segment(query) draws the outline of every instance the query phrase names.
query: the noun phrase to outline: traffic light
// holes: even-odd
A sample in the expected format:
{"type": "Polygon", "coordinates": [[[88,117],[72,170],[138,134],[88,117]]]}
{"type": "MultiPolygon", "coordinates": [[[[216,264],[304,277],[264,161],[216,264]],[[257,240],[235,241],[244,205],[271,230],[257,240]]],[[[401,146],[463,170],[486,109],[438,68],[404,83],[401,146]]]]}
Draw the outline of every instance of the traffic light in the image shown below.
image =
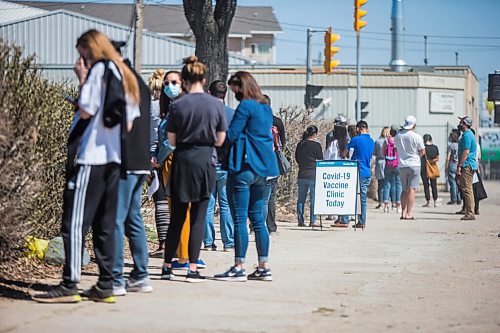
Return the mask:
{"type": "Polygon", "coordinates": [[[333,72],[331,71],[341,63],[337,60],[332,59],[335,54],[340,51],[338,47],[332,46],[336,41],[340,39],[340,35],[332,33],[332,29],[330,26],[326,32],[324,37],[325,45],[324,52],[325,58],[324,65],[325,73],[330,74],[333,72]]]}
{"type": "Polygon", "coordinates": [[[362,19],[367,13],[366,11],[361,9],[361,7],[367,3],[367,0],[354,0],[354,30],[358,32],[364,27],[366,26],[367,22],[362,20],[362,19]]]}

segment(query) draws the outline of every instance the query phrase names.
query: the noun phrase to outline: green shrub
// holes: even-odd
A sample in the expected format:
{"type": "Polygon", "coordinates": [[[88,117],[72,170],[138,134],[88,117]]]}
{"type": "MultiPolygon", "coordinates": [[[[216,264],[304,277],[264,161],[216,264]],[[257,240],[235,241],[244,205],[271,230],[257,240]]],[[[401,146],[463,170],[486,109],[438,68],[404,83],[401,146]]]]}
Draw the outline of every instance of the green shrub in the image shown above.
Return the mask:
{"type": "Polygon", "coordinates": [[[62,201],[62,192],[64,181],[64,168],[66,152],[66,135],[72,117],[71,106],[66,103],[61,96],[63,86],[50,83],[41,77],[33,56],[23,58],[20,48],[9,46],[0,42],[0,264],[16,258],[27,234],[46,239],[59,233],[62,201]]]}

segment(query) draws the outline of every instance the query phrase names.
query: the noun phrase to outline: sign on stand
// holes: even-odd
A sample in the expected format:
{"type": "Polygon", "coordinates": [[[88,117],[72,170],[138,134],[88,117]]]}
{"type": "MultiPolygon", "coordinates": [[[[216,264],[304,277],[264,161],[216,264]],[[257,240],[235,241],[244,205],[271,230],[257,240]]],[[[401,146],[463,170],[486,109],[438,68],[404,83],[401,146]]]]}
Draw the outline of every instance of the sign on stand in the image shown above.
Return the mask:
{"type": "Polygon", "coordinates": [[[316,161],[316,175],[315,190],[314,211],[315,215],[352,215],[359,214],[360,207],[359,203],[358,170],[358,161],[344,160],[316,161]]]}

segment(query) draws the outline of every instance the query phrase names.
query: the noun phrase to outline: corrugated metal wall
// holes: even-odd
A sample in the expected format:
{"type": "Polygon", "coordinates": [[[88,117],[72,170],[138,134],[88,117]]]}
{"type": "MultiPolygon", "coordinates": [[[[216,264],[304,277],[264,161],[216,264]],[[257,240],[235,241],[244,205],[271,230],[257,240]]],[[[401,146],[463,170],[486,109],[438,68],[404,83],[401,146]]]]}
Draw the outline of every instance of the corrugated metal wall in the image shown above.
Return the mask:
{"type": "MultiPolygon", "coordinates": [[[[23,46],[26,54],[36,54],[38,63],[56,66],[73,65],[78,56],[75,47],[76,39],[84,32],[90,29],[96,29],[104,33],[111,39],[129,41],[129,45],[132,45],[132,36],[128,27],[113,23],[95,19],[91,17],[62,10],[59,10],[27,19],[2,25],[0,25],[0,38],[11,43],[23,46]]],[[[158,35],[153,33],[145,32],[143,38],[142,64],[147,65],[172,65],[181,64],[184,57],[196,53],[194,44],[158,35]]],[[[245,58],[230,54],[229,61],[230,65],[241,65],[246,63],[245,58]]],[[[131,46],[126,50],[125,57],[132,58],[133,50],[131,46]]]]}

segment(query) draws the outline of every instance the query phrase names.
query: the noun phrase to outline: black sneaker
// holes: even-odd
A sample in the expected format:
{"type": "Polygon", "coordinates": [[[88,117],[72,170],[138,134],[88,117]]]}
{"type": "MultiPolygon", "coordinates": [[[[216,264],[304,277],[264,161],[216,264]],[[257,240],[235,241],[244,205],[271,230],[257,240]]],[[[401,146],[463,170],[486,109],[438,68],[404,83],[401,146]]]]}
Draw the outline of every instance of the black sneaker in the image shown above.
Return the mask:
{"type": "Polygon", "coordinates": [[[113,289],[107,290],[99,288],[96,284],[89,289],[86,290],[82,292],[82,296],[86,297],[90,300],[92,300],[96,302],[111,303],[115,303],[116,302],[116,298],[113,294],[113,289]]]}
{"type": "Polygon", "coordinates": [[[170,280],[174,275],[171,267],[162,266],[161,279],[164,280],[170,280]]]}
{"type": "Polygon", "coordinates": [[[216,244],[211,244],[213,245],[208,245],[203,248],[203,250],[208,251],[217,251],[217,247],[216,244]]]}
{"type": "Polygon", "coordinates": [[[82,300],[80,295],[76,286],[72,288],[64,286],[62,283],[56,287],[48,292],[43,294],[40,294],[32,296],[32,299],[40,303],[76,303],[82,300]]]}
{"type": "Polygon", "coordinates": [[[272,273],[270,269],[266,268],[263,269],[257,268],[254,272],[248,275],[248,279],[251,280],[271,281],[273,280],[272,275],[272,273]]]}
{"type": "Polygon", "coordinates": [[[226,272],[214,275],[214,279],[222,281],[230,281],[243,282],[247,281],[247,275],[245,270],[243,269],[237,270],[236,267],[232,266],[226,272]]]}
{"type": "Polygon", "coordinates": [[[207,281],[207,278],[204,276],[200,275],[199,271],[194,271],[189,270],[186,276],[186,282],[194,283],[203,282],[207,281]]]}

